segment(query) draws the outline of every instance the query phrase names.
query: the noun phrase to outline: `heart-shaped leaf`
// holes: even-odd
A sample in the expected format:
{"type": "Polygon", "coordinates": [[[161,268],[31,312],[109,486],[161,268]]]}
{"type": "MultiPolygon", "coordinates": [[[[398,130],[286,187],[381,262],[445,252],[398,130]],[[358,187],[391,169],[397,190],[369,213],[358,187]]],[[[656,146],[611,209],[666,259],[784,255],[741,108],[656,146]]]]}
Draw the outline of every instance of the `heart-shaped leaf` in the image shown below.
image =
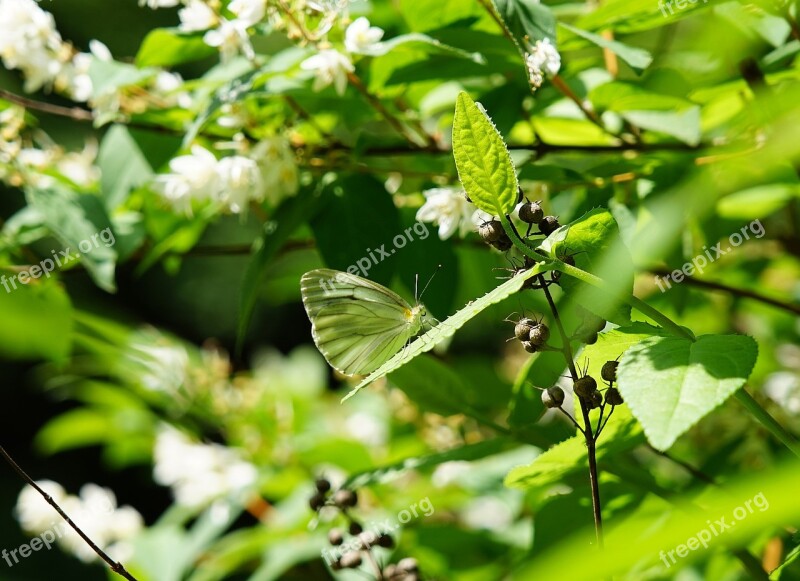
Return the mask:
{"type": "Polygon", "coordinates": [[[742,387],[753,369],[757,356],[757,344],[751,337],[740,335],[703,335],[695,341],[673,337],[651,337],[629,348],[621,359],[618,371],[619,388],[632,413],[642,425],[648,441],[656,448],[663,451],[669,448],[676,439],[742,387]]]}

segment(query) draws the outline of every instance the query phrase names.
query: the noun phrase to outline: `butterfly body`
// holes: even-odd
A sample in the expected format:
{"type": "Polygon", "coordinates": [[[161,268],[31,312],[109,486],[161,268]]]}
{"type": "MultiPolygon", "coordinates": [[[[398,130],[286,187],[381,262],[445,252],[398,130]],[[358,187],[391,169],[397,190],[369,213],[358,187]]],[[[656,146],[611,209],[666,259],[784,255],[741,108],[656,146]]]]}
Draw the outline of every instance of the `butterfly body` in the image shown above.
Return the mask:
{"type": "Polygon", "coordinates": [[[317,269],[304,274],[301,280],[301,292],[304,306],[312,325],[312,336],[316,345],[331,366],[347,375],[366,374],[376,369],[401,349],[431,321],[422,305],[411,306],[400,296],[383,286],[355,275],[329,269],[317,269]]]}

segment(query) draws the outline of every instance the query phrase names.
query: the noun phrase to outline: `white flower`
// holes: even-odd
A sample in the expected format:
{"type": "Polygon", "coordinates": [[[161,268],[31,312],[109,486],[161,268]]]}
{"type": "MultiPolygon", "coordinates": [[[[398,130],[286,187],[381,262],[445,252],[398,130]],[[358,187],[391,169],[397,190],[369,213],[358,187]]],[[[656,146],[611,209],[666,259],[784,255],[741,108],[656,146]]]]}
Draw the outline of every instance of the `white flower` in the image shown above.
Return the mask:
{"type": "Polygon", "coordinates": [[[549,39],[545,39],[536,41],[535,45],[531,47],[529,53],[526,57],[526,63],[531,83],[536,87],[540,87],[543,81],[545,73],[550,76],[554,76],[559,72],[561,64],[561,57],[557,50],[551,43],[549,39]]]}
{"type": "Polygon", "coordinates": [[[246,26],[251,26],[261,21],[264,17],[266,13],[266,0],[234,0],[228,6],[229,10],[237,16],[237,19],[248,25],[246,26]]]}
{"type": "MultiPolygon", "coordinates": [[[[189,355],[181,345],[163,344],[153,343],[153,341],[145,342],[148,336],[138,337],[129,345],[129,351],[126,358],[128,364],[132,364],[134,374],[146,389],[172,394],[178,391],[185,383],[189,368],[189,355]]],[[[154,341],[159,341],[159,337],[154,337],[154,341]]]]}
{"type": "Polygon", "coordinates": [[[192,200],[204,201],[216,198],[219,186],[219,177],[217,171],[218,161],[212,153],[199,145],[194,145],[191,150],[191,154],[177,157],[171,160],[169,164],[172,173],[158,176],[154,185],[155,189],[165,197],[167,201],[177,209],[190,213],[192,200]]]}
{"type": "Polygon", "coordinates": [[[218,28],[206,32],[203,38],[205,43],[220,50],[222,61],[227,62],[241,51],[247,58],[252,59],[255,55],[247,33],[248,23],[237,19],[233,20],[229,20],[223,19],[220,23],[218,28]]]}
{"type": "Polygon", "coordinates": [[[257,470],[253,465],[242,460],[235,450],[216,444],[204,444],[194,443],[181,433],[172,428],[165,428],[157,437],[154,452],[154,479],[160,484],[171,487],[176,501],[181,505],[196,508],[208,505],[218,498],[234,493],[238,493],[252,486],[257,478],[257,470]]]}
{"type": "Polygon", "coordinates": [[[765,380],[763,389],[766,395],[787,411],[789,414],[796,415],[800,414],[800,376],[796,373],[788,371],[779,371],[771,374],[765,380]]]}
{"type": "Polygon", "coordinates": [[[241,213],[247,209],[250,200],[263,201],[263,184],[261,180],[261,173],[257,163],[251,159],[241,156],[229,156],[221,160],[216,168],[220,179],[222,196],[221,201],[227,205],[232,213],[241,213]]]}
{"type": "Polygon", "coordinates": [[[457,230],[462,237],[471,230],[474,209],[466,199],[465,192],[459,188],[436,188],[425,191],[426,203],[417,211],[416,220],[423,222],[430,222],[439,226],[438,235],[443,240],[450,238],[457,230]]]}
{"type": "Polygon", "coordinates": [[[461,477],[467,474],[471,471],[471,464],[466,461],[450,461],[438,465],[434,471],[431,478],[432,484],[438,488],[442,488],[459,481],[461,477]]]}
{"type": "Polygon", "coordinates": [[[147,6],[152,9],[175,7],[180,3],[180,0],[139,0],[139,6],[147,6]]]}
{"type": "Polygon", "coordinates": [[[512,523],[514,518],[514,514],[508,504],[497,498],[489,496],[483,496],[477,498],[468,504],[463,513],[463,519],[466,526],[472,529],[486,529],[496,531],[502,531],[508,528],[512,523]]]}
{"type": "Polygon", "coordinates": [[[287,139],[280,137],[264,138],[252,149],[251,156],[258,164],[261,170],[261,176],[265,197],[272,206],[279,204],[285,197],[295,195],[298,189],[298,171],[294,153],[287,139]]]}
{"type": "Polygon", "coordinates": [[[191,95],[188,92],[181,90],[184,82],[180,74],[166,71],[160,71],[156,76],[151,89],[165,100],[167,106],[177,105],[182,108],[187,109],[191,108],[193,103],[191,95]]]}
{"type": "Polygon", "coordinates": [[[191,32],[207,30],[214,27],[218,22],[218,15],[206,4],[200,0],[189,0],[186,6],[179,11],[180,29],[185,32],[191,32]]]}
{"type": "Polygon", "coordinates": [[[319,53],[308,58],[301,63],[301,69],[314,71],[316,76],[312,89],[318,91],[332,84],[335,86],[336,91],[339,95],[343,95],[347,85],[349,73],[354,71],[353,65],[348,57],[333,49],[327,49],[319,52],[319,53]]]}
{"type": "MultiPolygon", "coordinates": [[[[45,501],[43,497],[32,487],[26,486],[19,494],[15,510],[17,518],[24,531],[33,534],[38,534],[52,526],[60,517],[53,507],[45,501]]],[[[43,480],[36,482],[46,493],[50,495],[57,504],[62,505],[67,495],[63,487],[58,483],[48,480],[43,480]]]]}
{"type": "Polygon", "coordinates": [[[345,46],[348,51],[352,53],[368,54],[376,54],[380,48],[380,40],[383,38],[384,32],[380,27],[374,26],[370,26],[369,20],[365,17],[360,17],[350,24],[346,30],[345,35],[345,46]]]}
{"type": "Polygon", "coordinates": [[[374,415],[369,413],[359,411],[354,413],[347,418],[345,426],[349,435],[355,439],[367,445],[382,445],[386,443],[388,439],[388,430],[387,423],[374,415]]]}

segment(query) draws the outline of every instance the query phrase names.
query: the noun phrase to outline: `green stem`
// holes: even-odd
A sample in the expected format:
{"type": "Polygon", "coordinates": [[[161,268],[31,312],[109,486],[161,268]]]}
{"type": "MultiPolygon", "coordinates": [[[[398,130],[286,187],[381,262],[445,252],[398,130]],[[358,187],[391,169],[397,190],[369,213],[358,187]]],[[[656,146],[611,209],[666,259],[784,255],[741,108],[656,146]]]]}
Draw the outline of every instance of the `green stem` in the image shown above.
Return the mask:
{"type": "Polygon", "coordinates": [[[755,418],[759,423],[796,455],[800,458],[800,442],[782,426],[762,407],[758,403],[744,388],[735,393],[738,400],[755,418]]]}

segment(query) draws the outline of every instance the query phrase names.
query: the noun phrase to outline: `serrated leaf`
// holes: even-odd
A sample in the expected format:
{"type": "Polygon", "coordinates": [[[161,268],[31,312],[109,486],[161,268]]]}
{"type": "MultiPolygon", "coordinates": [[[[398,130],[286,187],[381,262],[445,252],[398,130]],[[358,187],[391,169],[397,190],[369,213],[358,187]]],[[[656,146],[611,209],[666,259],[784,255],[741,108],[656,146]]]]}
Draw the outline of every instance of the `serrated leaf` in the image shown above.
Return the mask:
{"type": "Polygon", "coordinates": [[[471,302],[452,316],[447,319],[412,342],[363,380],[341,400],[344,402],[371,383],[398,369],[409,361],[421,354],[432,350],[435,346],[451,336],[471,319],[488,307],[507,298],[521,289],[526,280],[548,269],[543,261],[512,278],[480,298],[471,302]]]}
{"type": "Polygon", "coordinates": [[[560,26],[602,48],[610,50],[628,64],[635,72],[640,73],[652,63],[653,59],[652,55],[646,50],[635,47],[631,47],[620,42],[607,39],[601,36],[570,25],[563,22],[559,22],[560,26]]]}
{"type": "Polygon", "coordinates": [[[514,166],[504,141],[484,110],[465,92],[461,92],[457,98],[453,131],[453,152],[460,180],[469,197],[478,208],[492,215],[501,215],[509,213],[516,204],[518,185],[514,166]]]}
{"type": "MultiPolygon", "coordinates": [[[[583,435],[577,435],[554,446],[539,456],[530,464],[516,467],[509,472],[504,482],[506,487],[521,489],[537,489],[555,485],[571,474],[588,469],[588,458],[586,444],[583,435]]],[[[632,448],[642,443],[643,439],[637,423],[630,420],[625,422],[608,423],[597,446],[597,456],[598,462],[607,459],[612,455],[632,448]]]]}
{"type": "Polygon", "coordinates": [[[628,349],[622,358],[618,370],[618,386],[626,402],[643,427],[648,440],[654,447],[662,451],[668,449],[678,438],[742,387],[753,369],[757,356],[757,345],[751,337],[740,335],[703,335],[693,342],[687,339],[674,337],[651,337],[628,349]]]}

